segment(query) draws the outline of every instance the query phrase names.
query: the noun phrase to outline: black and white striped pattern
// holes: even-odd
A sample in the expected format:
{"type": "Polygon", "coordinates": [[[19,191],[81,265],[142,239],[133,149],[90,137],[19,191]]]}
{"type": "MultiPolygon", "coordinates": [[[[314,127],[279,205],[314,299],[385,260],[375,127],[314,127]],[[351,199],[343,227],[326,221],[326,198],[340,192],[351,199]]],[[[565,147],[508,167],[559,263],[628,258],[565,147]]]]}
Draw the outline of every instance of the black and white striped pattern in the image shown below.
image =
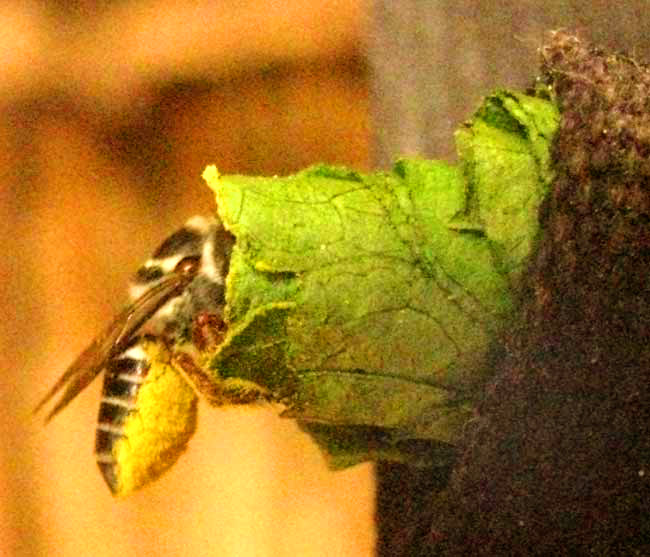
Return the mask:
{"type": "MultiPolygon", "coordinates": [[[[97,426],[95,450],[97,463],[106,482],[113,493],[117,492],[119,488],[119,470],[113,451],[116,442],[124,437],[123,429],[128,416],[137,409],[137,394],[152,364],[143,346],[142,339],[138,338],[133,346],[116,358],[109,361],[106,368],[97,426]]],[[[153,337],[146,340],[154,340],[153,337]]]]}

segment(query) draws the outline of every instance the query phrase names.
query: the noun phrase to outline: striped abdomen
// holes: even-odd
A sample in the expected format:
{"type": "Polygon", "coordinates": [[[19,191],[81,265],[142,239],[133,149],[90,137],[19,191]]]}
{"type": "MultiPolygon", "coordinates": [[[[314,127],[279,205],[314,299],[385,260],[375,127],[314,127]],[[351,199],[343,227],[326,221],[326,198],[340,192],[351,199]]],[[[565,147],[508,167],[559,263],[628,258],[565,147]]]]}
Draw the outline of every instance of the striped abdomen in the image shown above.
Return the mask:
{"type": "Polygon", "coordinates": [[[96,458],[104,479],[114,495],[125,496],[159,477],[172,465],[185,450],[188,442],[196,427],[197,407],[197,397],[193,389],[171,364],[171,354],[163,341],[150,335],[143,335],[136,338],[129,348],[107,363],[96,435],[96,458]]]}
{"type": "Polygon", "coordinates": [[[124,437],[124,429],[126,420],[137,408],[137,401],[138,393],[151,366],[147,353],[143,348],[139,339],[136,343],[119,356],[109,361],[106,367],[96,433],[96,439],[95,452],[98,465],[107,484],[114,494],[119,490],[119,465],[114,450],[116,443],[124,437]]]}

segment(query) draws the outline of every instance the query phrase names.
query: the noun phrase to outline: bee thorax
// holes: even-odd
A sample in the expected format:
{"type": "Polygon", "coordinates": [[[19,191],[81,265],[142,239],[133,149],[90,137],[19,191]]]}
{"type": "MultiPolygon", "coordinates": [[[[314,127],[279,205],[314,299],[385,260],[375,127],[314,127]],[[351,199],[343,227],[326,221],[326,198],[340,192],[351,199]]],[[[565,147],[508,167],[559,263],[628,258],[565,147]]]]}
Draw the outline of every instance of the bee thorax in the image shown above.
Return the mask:
{"type": "Polygon", "coordinates": [[[227,274],[230,254],[234,239],[215,218],[194,217],[187,222],[185,226],[165,240],[134,276],[130,290],[131,298],[137,299],[175,272],[179,262],[188,257],[200,258],[199,270],[182,293],[168,301],[154,314],[148,324],[148,330],[158,335],[165,331],[173,336],[188,338],[193,319],[202,311],[222,316],[225,303],[225,278],[227,274]]]}

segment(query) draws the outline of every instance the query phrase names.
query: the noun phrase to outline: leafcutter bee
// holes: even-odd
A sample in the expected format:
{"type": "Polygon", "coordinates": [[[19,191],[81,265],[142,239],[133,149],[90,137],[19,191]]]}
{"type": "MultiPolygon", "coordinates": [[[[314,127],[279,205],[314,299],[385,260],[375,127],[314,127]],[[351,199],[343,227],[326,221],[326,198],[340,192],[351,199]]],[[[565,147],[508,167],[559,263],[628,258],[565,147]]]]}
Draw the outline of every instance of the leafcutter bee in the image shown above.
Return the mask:
{"type": "MultiPolygon", "coordinates": [[[[180,360],[185,364],[175,365],[174,352],[177,346],[218,342],[224,333],[225,283],[234,239],[215,218],[194,217],[164,241],[135,275],[130,288],[131,302],[77,358],[36,407],[37,412],[59,393],[63,393],[46,416],[46,423],[64,408],[103,370],[105,375],[96,435],[96,458],[103,477],[114,495],[125,495],[160,476],[182,453],[195,428],[197,400],[194,381],[189,384],[179,371],[201,373],[185,352],[180,360]]],[[[198,381],[199,387],[210,382],[198,381]]]]}

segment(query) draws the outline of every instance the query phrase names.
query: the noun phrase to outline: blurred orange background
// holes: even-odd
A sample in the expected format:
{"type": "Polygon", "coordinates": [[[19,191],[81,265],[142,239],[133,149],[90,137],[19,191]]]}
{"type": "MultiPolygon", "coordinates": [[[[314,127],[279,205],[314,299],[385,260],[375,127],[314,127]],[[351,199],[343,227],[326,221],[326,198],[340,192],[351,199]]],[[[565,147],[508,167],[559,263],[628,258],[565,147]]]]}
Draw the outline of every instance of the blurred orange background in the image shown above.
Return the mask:
{"type": "Polygon", "coordinates": [[[0,10],[0,135],[3,176],[0,185],[0,219],[6,252],[0,263],[0,294],[4,317],[0,323],[0,358],[4,381],[0,389],[0,430],[3,442],[0,457],[0,556],[164,555],[273,556],[371,555],[374,543],[372,467],[367,464],[334,474],[308,436],[270,410],[201,408],[198,431],[181,460],[157,482],[123,502],[112,499],[95,465],[93,450],[100,384],[98,380],[46,428],[30,414],[35,404],[77,354],[124,304],[129,276],[165,236],[194,214],[213,211],[213,199],[199,177],[206,164],[216,164],[222,173],[285,174],[322,160],[367,169],[369,162],[368,72],[364,57],[366,6],[359,0],[326,0],[270,2],[146,1],[4,2],[0,10]]]}

